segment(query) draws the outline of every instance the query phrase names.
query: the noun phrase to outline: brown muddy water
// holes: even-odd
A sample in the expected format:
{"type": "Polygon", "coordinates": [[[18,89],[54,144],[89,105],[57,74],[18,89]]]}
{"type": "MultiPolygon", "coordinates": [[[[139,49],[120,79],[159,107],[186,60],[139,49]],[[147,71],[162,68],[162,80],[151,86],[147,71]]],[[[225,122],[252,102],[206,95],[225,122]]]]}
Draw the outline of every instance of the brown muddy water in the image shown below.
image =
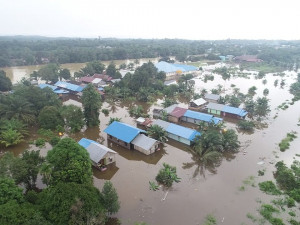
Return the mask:
{"type": "MultiPolygon", "coordinates": [[[[94,171],[94,185],[101,189],[105,180],[111,180],[118,191],[121,207],[120,211],[115,216],[125,225],[143,221],[150,225],[183,225],[202,224],[207,214],[214,214],[219,224],[233,225],[248,224],[254,224],[246,216],[247,212],[258,216],[257,210],[260,205],[257,201],[269,202],[272,197],[261,192],[257,186],[259,182],[273,179],[274,163],[282,159],[289,164],[293,161],[296,153],[300,154],[300,138],[296,138],[291,144],[290,148],[284,152],[279,152],[278,143],[291,131],[297,131],[300,135],[300,128],[297,124],[300,117],[300,100],[285,110],[276,110],[278,105],[292,98],[289,92],[289,85],[295,81],[296,73],[288,73],[285,78],[286,84],[283,88],[273,86],[277,78],[280,84],[281,77],[275,77],[270,74],[266,75],[267,84],[263,85],[262,80],[256,80],[253,76],[249,79],[241,78],[234,78],[225,82],[220,76],[216,75],[215,80],[205,83],[199,79],[195,79],[196,83],[195,88],[199,91],[203,88],[210,90],[220,84],[225,87],[224,94],[228,94],[232,92],[231,84],[235,84],[245,95],[249,87],[256,86],[257,90],[254,99],[258,96],[262,96],[263,89],[268,88],[271,108],[270,116],[266,119],[264,128],[255,130],[254,134],[239,133],[239,139],[242,145],[238,153],[226,156],[219,167],[207,170],[200,164],[195,161],[187,150],[188,146],[170,140],[163,149],[148,157],[138,152],[128,150],[106,140],[106,134],[102,131],[106,128],[110,117],[121,117],[123,122],[133,125],[137,124],[133,118],[129,116],[128,109],[133,103],[104,103],[102,107],[110,110],[110,114],[106,117],[102,112],[100,116],[101,123],[99,128],[88,129],[80,133],[70,136],[77,141],[84,137],[98,141],[118,152],[116,159],[116,165],[111,167],[105,172],[94,171]],[[155,177],[164,162],[177,167],[177,173],[181,179],[181,183],[175,183],[171,189],[154,191],[149,190],[149,181],[155,181],[155,177]],[[250,176],[254,176],[254,187],[242,183],[250,176]],[[257,171],[267,169],[264,176],[258,178],[257,171]],[[238,190],[242,186],[246,187],[244,191],[238,190]],[[190,167],[184,167],[184,163],[189,163],[190,167]],[[261,165],[256,164],[261,161],[265,162],[261,165]]],[[[20,154],[25,149],[30,146],[23,144],[10,149],[16,154],[20,154]]],[[[151,114],[153,108],[158,106],[141,104],[147,112],[151,114]]],[[[235,122],[227,121],[225,126],[236,129],[235,122]]],[[[40,150],[45,155],[50,146],[46,146],[40,150]]],[[[80,106],[80,103],[70,100],[64,104],[76,104],[80,106]]],[[[180,105],[186,106],[185,102],[180,105]]]]}
{"type": "MultiPolygon", "coordinates": [[[[0,69],[5,71],[8,78],[9,77],[10,78],[13,84],[19,82],[23,77],[28,78],[29,78],[31,73],[34,71],[38,71],[40,68],[44,66],[45,65],[35,65],[31,66],[26,66],[8,67],[0,68],[0,69]]],[[[85,67],[86,63],[70,63],[66,64],[61,64],[61,68],[64,68],[69,69],[72,76],[74,75],[74,72],[78,72],[81,68],[85,67]]],[[[134,63],[135,59],[129,59],[125,60],[120,60],[104,61],[100,61],[107,66],[107,65],[113,61],[116,65],[121,65],[119,64],[126,63],[127,65],[130,63],[134,63]]],[[[139,59],[139,64],[137,65],[141,65],[150,61],[154,63],[158,62],[158,58],[141,58],[143,59],[139,59]]]]}

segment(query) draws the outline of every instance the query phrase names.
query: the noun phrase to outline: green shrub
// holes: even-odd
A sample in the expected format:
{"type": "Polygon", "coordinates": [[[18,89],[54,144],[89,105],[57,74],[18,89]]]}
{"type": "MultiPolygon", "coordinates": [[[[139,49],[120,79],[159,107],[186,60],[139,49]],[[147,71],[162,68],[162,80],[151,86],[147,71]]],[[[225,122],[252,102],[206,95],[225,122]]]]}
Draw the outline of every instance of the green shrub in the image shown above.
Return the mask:
{"type": "Polygon", "coordinates": [[[180,182],[180,178],[178,177],[177,176],[176,171],[176,167],[170,166],[169,164],[163,163],[164,168],[160,169],[160,170],[156,177],[156,181],[162,184],[167,187],[171,187],[174,181],[176,182],[180,182]]]}
{"type": "Polygon", "coordinates": [[[288,208],[294,207],[295,205],[295,200],[292,198],[287,198],[286,201],[288,208]]]}
{"type": "Polygon", "coordinates": [[[107,109],[102,109],[101,112],[106,116],[110,115],[109,114],[109,110],[107,109]]]}
{"type": "Polygon", "coordinates": [[[253,121],[241,120],[238,122],[238,128],[242,130],[245,130],[250,131],[254,129],[255,125],[253,121]]]}
{"type": "Polygon", "coordinates": [[[56,136],[54,137],[52,137],[49,142],[53,147],[60,141],[60,137],[56,136]]]}
{"type": "Polygon", "coordinates": [[[296,213],[292,211],[291,210],[288,214],[293,217],[297,216],[296,215],[296,213]]]}
{"type": "Polygon", "coordinates": [[[281,194],[280,190],[278,190],[275,184],[271,181],[267,181],[259,183],[259,186],[260,190],[268,194],[273,195],[279,195],[281,194]]]}
{"type": "Polygon", "coordinates": [[[44,141],[46,140],[42,138],[38,138],[35,142],[35,144],[37,147],[41,147],[45,146],[46,141],[44,141]]]}

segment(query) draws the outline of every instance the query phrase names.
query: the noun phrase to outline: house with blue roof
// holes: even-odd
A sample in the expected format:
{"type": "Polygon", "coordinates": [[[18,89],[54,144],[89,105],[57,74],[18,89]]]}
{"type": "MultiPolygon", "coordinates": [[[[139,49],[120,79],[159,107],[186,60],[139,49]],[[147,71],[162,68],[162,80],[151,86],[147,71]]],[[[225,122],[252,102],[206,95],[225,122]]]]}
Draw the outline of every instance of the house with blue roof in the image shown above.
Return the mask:
{"type": "Polygon", "coordinates": [[[166,73],[167,76],[170,75],[180,74],[185,73],[197,71],[198,69],[197,67],[188,65],[180,64],[173,64],[162,61],[161,61],[157,63],[156,62],[155,67],[159,70],[157,71],[162,71],[166,73]]]}
{"type": "Polygon", "coordinates": [[[89,154],[90,158],[92,162],[92,165],[98,169],[101,169],[106,166],[115,162],[116,162],[116,154],[118,153],[109,148],[95,141],[89,139],[83,138],[77,143],[86,149],[89,154]]]}
{"type": "Polygon", "coordinates": [[[57,81],[55,84],[55,86],[62,88],[62,89],[70,91],[71,93],[75,93],[75,94],[79,92],[82,92],[85,87],[70,83],[62,81],[57,81]]]}
{"type": "Polygon", "coordinates": [[[201,135],[201,133],[193,129],[188,128],[175,124],[171,123],[158,119],[151,124],[153,125],[157,125],[161,127],[165,130],[166,130],[167,134],[168,137],[182,143],[189,145],[191,145],[194,140],[196,137],[201,135]]]}
{"type": "Polygon", "coordinates": [[[128,149],[134,149],[143,153],[147,155],[154,153],[159,147],[159,142],[156,140],[146,136],[146,131],[130,125],[121,122],[115,121],[109,125],[104,131],[107,135],[107,139],[119,145],[128,149]]]}
{"type": "Polygon", "coordinates": [[[228,117],[240,119],[244,119],[248,113],[248,112],[243,109],[229,106],[221,104],[214,103],[210,102],[207,106],[207,110],[208,112],[209,113],[226,117],[228,117]]]}
{"type": "Polygon", "coordinates": [[[181,117],[181,121],[190,122],[188,123],[198,124],[201,122],[203,122],[217,124],[223,121],[223,119],[221,118],[216,117],[212,115],[200,112],[193,111],[191,110],[187,110],[183,116],[181,117]]]}
{"type": "Polygon", "coordinates": [[[70,93],[69,92],[69,91],[61,89],[57,86],[53,85],[45,84],[39,84],[38,87],[42,89],[46,88],[50,88],[53,92],[59,95],[66,94],[70,93]]]}

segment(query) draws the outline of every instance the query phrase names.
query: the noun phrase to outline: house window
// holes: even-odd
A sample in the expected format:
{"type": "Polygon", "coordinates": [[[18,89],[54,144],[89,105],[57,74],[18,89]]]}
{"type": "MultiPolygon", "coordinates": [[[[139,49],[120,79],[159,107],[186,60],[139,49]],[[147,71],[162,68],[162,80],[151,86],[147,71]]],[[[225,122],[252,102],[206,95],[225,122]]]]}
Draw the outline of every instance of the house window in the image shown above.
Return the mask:
{"type": "Polygon", "coordinates": [[[124,142],[125,146],[127,146],[127,144],[128,143],[124,142]]]}

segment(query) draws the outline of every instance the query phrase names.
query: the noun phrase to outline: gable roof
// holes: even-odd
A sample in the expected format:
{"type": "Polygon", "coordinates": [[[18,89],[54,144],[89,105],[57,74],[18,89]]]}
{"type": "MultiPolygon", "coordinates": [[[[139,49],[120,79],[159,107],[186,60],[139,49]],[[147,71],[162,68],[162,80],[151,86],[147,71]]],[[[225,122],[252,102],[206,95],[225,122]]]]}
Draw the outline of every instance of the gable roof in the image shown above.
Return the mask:
{"type": "Polygon", "coordinates": [[[170,114],[177,106],[178,108],[178,104],[174,104],[168,107],[163,109],[163,111],[164,111],[168,114],[170,114]]]}
{"type": "Polygon", "coordinates": [[[138,134],[142,133],[146,133],[145,131],[127,124],[121,122],[115,121],[109,125],[104,131],[105,133],[123,141],[127,143],[130,143],[138,134]]]}
{"type": "Polygon", "coordinates": [[[146,136],[143,134],[139,134],[131,143],[141,148],[149,151],[152,146],[158,141],[154,139],[146,136]]]}
{"type": "Polygon", "coordinates": [[[215,103],[210,102],[207,106],[208,109],[212,109],[222,111],[222,109],[223,109],[225,105],[221,104],[215,103]]]}
{"type": "Polygon", "coordinates": [[[111,149],[107,148],[107,147],[96,142],[92,140],[84,138],[82,138],[78,143],[88,151],[90,158],[93,162],[97,163],[104,157],[106,153],[110,152],[111,153],[117,154],[117,152],[116,152],[111,149]]]}
{"type": "Polygon", "coordinates": [[[78,80],[81,82],[91,83],[94,79],[94,77],[86,76],[82,77],[78,80]]]}
{"type": "Polygon", "coordinates": [[[45,84],[39,84],[38,86],[42,89],[46,88],[47,87],[51,89],[52,89],[53,92],[57,94],[66,94],[70,92],[66,90],[59,89],[59,87],[53,85],[45,84]]]}
{"type": "Polygon", "coordinates": [[[223,110],[222,111],[233,114],[243,117],[247,115],[248,113],[248,112],[240,108],[233,107],[229,106],[224,106],[223,110]]]}
{"type": "Polygon", "coordinates": [[[188,109],[186,109],[179,107],[175,107],[174,110],[169,114],[174,117],[179,118],[183,116],[187,110],[188,109]]]}
{"type": "Polygon", "coordinates": [[[84,87],[77,85],[66,82],[61,81],[57,81],[55,84],[56,86],[66,89],[73,91],[80,92],[84,89],[84,87]]]}
{"type": "Polygon", "coordinates": [[[204,98],[213,100],[217,100],[215,101],[219,100],[220,96],[221,95],[213,94],[205,94],[205,97],[204,98]]]}
{"type": "Polygon", "coordinates": [[[201,135],[198,131],[188,128],[178,125],[172,123],[171,122],[166,130],[169,133],[182,137],[191,141],[196,137],[194,136],[201,135]]]}
{"type": "Polygon", "coordinates": [[[151,124],[153,125],[157,125],[161,127],[165,130],[166,130],[170,123],[169,122],[158,119],[156,120],[151,124]]]}
{"type": "Polygon", "coordinates": [[[208,102],[202,98],[200,98],[198,99],[190,101],[192,102],[198,106],[202,105],[208,102]]]}
{"type": "Polygon", "coordinates": [[[192,110],[187,110],[185,114],[183,115],[186,117],[187,117],[203,121],[207,122],[211,122],[213,117],[213,115],[203,113],[199,112],[191,111],[192,110]]]}

